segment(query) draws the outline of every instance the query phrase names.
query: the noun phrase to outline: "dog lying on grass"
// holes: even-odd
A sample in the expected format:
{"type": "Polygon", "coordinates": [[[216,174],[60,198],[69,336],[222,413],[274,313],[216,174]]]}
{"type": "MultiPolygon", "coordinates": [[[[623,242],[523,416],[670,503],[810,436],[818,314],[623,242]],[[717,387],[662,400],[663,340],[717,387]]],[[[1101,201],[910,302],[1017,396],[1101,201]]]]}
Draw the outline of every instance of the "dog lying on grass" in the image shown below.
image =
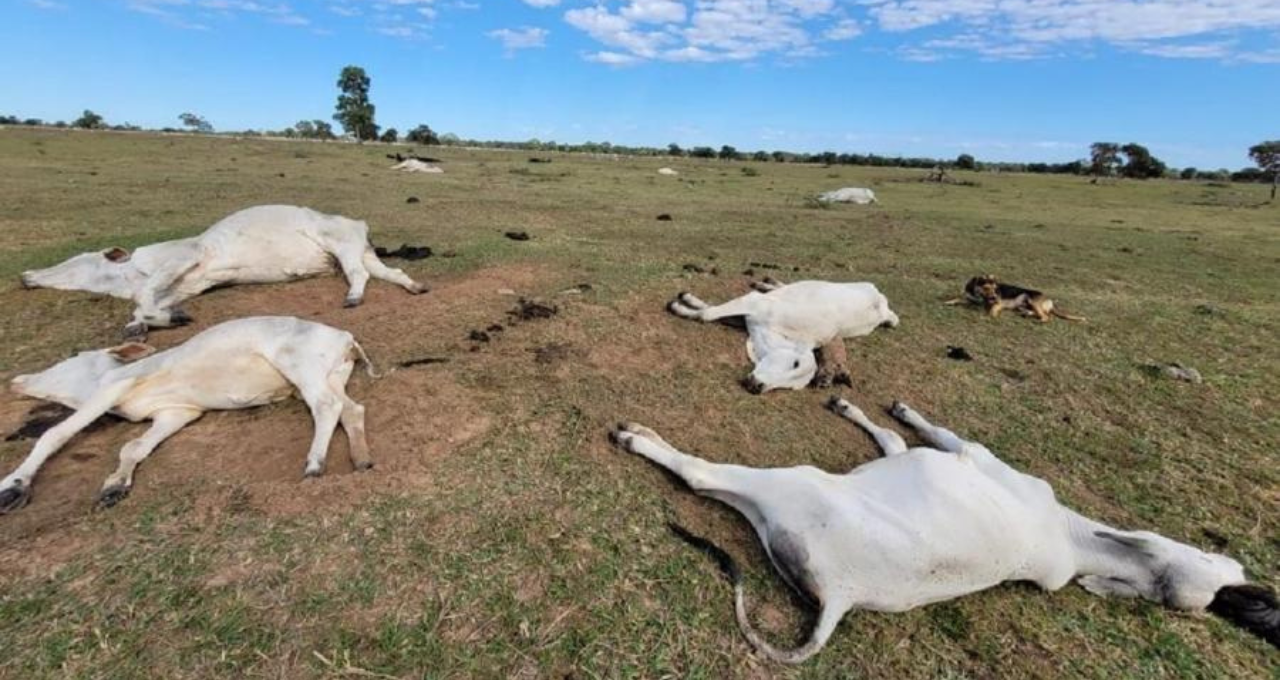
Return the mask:
{"type": "Polygon", "coordinates": [[[1026,316],[1033,316],[1042,322],[1047,322],[1053,317],[1074,321],[1088,321],[1085,317],[1070,315],[1056,309],[1055,302],[1040,291],[1001,282],[991,274],[971,278],[964,287],[963,296],[944,302],[948,305],[972,304],[983,305],[990,317],[997,318],[1004,310],[1015,310],[1026,316]]]}

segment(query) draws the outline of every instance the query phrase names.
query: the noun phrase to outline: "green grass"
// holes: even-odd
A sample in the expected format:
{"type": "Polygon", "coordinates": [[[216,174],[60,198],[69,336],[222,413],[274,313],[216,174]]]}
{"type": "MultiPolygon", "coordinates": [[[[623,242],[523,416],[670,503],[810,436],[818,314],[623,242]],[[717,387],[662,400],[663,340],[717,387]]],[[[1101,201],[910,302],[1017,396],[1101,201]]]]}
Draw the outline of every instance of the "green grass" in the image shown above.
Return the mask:
{"type": "MultiPolygon", "coordinates": [[[[871,440],[819,408],[826,394],[803,392],[753,397],[736,386],[747,365],[740,333],[671,319],[661,306],[682,288],[714,301],[739,294],[751,262],[780,265],[775,277],[873,280],[889,297],[903,326],[849,343],[855,388],[846,395],[874,416],[898,397],[1054,485],[1062,501],[1106,521],[1209,547],[1217,535],[1258,580],[1275,585],[1280,557],[1279,464],[1280,206],[1264,205],[1266,187],[1155,181],[1094,186],[1079,178],[956,173],[978,186],[924,185],[915,171],[565,156],[534,169],[520,153],[434,149],[447,174],[419,177],[389,172],[384,146],[0,129],[0,281],[82,250],[195,234],[232,210],[260,203],[295,203],[367,220],[379,245],[419,244],[456,253],[404,266],[437,289],[420,299],[375,282],[361,310],[339,310],[343,284],[333,279],[220,291],[188,303],[201,328],[240,313],[291,313],[351,329],[381,365],[423,355],[449,356],[449,363],[395,373],[380,383],[354,378],[351,392],[369,408],[375,471],[359,477],[336,469],[320,480],[260,479],[246,473],[255,455],[300,474],[305,446],[305,410],[298,404],[207,417],[165,445],[140,469],[134,494],[111,512],[89,512],[89,500],[136,426],[118,425],[81,437],[37,478],[32,506],[0,520],[0,675],[8,677],[895,677],[1280,677],[1273,649],[1213,618],[1181,615],[1144,603],[1099,600],[1072,586],[1051,595],[1017,584],[899,615],[851,613],[821,655],[798,670],[775,667],[752,657],[733,623],[730,591],[709,562],[670,537],[662,525],[672,517],[723,545],[745,562],[753,611],[772,639],[786,645],[807,635],[807,619],[769,567],[748,525],[723,505],[694,497],[644,462],[615,452],[604,439],[607,425],[622,418],[644,422],[681,447],[721,461],[847,469],[876,455],[871,440]],[[1091,322],[1041,324],[940,305],[970,276],[986,272],[1041,289],[1091,322]],[[560,305],[560,316],[507,328],[496,341],[471,353],[466,332],[504,319],[507,287],[560,305]],[[844,186],[871,186],[881,205],[813,208],[812,195],[844,186]],[[1206,378],[1200,386],[1155,379],[1142,365],[1173,360],[1196,367],[1206,378]],[[977,360],[960,364],[943,358],[946,344],[965,345],[977,360]],[[538,363],[532,349],[566,347],[564,358],[538,363]],[[717,266],[720,276],[686,273],[685,263],[717,266]],[[478,434],[450,444],[446,436],[469,426],[478,434]],[[457,414],[425,432],[433,412],[457,414]],[[593,287],[579,296],[559,293],[584,281],[593,287]],[[531,233],[528,243],[503,238],[511,229],[531,233]],[[681,170],[678,179],[655,174],[663,164],[681,170]]],[[[9,286],[1,290],[0,375],[36,370],[76,350],[114,344],[130,308],[126,302],[9,286]]],[[[0,403],[0,426],[16,427],[27,405],[7,396],[0,403]]],[[[2,442],[0,468],[16,466],[31,442],[2,442]]],[[[188,331],[154,334],[167,348],[188,331]]],[[[329,460],[346,455],[341,436],[329,460]]]]}

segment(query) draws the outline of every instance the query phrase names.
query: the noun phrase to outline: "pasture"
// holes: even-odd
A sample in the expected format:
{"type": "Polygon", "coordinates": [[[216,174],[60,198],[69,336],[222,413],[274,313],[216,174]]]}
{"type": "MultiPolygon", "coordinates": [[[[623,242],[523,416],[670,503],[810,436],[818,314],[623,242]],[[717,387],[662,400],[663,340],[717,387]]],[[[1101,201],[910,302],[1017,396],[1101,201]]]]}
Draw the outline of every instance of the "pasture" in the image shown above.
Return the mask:
{"type": "MultiPolygon", "coordinates": [[[[837,391],[878,420],[896,398],[1054,485],[1062,503],[1118,527],[1149,530],[1239,559],[1260,583],[1280,583],[1280,229],[1280,206],[1265,206],[1266,187],[1158,181],[1090,185],[1085,178],[960,173],[978,186],[921,184],[920,171],[555,155],[551,164],[528,164],[528,153],[431,148],[445,175],[392,173],[385,146],[0,129],[0,137],[0,378],[40,369],[77,350],[116,345],[132,304],[84,294],[18,288],[17,274],[81,251],[194,235],[228,213],[254,204],[291,203],[366,220],[378,246],[430,245],[435,257],[396,265],[434,289],[415,298],[386,283],[370,283],[364,306],[344,310],[341,278],[212,291],[184,305],[195,325],[152,333],[150,343],[166,348],[215,323],[250,314],[290,314],[353,331],[380,369],[423,358],[446,360],[399,369],[377,382],[358,373],[348,389],[366,408],[375,471],[353,474],[337,435],[325,477],[301,479],[312,422],[298,400],[250,411],[211,413],[167,442],[140,468],[132,495],[112,510],[94,511],[94,497],[123,444],[146,426],[118,422],[78,437],[36,478],[32,504],[0,521],[0,677],[708,677],[1277,677],[1275,650],[1214,617],[1182,615],[1145,602],[1101,600],[1072,585],[1055,594],[1015,585],[897,615],[852,613],[819,656],[796,670],[757,661],[733,621],[730,589],[710,561],[667,533],[669,519],[713,539],[745,563],[752,615],[777,645],[805,638],[810,622],[769,565],[747,523],[722,504],[697,498],[654,467],[607,444],[606,427],[622,418],[650,425],[675,445],[710,459],[758,466],[809,464],[840,472],[877,455],[872,440],[820,406],[837,391]],[[888,297],[903,324],[848,343],[854,387],[752,396],[736,384],[749,370],[741,331],[675,319],[662,308],[681,289],[715,302],[744,293],[747,268],[780,279],[872,280],[888,297]],[[1090,323],[1038,322],[942,305],[972,275],[988,272],[1043,291],[1090,323]],[[874,188],[880,205],[816,207],[807,197],[848,185],[874,188]],[[1199,369],[1203,385],[1166,380],[1145,366],[1174,361],[1199,369]],[[511,322],[519,296],[557,306],[556,316],[511,322]],[[947,360],[946,345],[967,347],[974,362],[947,360]],[[498,323],[485,343],[468,338],[498,323]]],[[[35,402],[0,395],[0,431],[16,431],[35,402]]],[[[31,441],[0,442],[0,466],[7,472],[30,451],[31,441]]]]}

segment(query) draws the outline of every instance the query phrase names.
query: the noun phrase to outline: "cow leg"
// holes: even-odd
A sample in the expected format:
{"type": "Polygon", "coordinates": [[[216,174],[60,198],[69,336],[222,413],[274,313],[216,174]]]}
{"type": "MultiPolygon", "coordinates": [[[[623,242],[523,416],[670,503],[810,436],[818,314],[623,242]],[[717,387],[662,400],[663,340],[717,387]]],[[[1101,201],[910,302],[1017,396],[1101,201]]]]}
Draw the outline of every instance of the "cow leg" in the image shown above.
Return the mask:
{"type": "Polygon", "coordinates": [[[191,322],[191,317],[184,312],[173,308],[174,304],[182,301],[174,298],[174,292],[180,279],[199,265],[198,257],[180,257],[164,263],[149,275],[139,290],[135,298],[136,306],[132,322],[126,326],[125,332],[126,336],[145,336],[147,328],[183,325],[191,322]]]}
{"type": "Polygon", "coordinates": [[[29,501],[31,483],[35,475],[47,460],[58,451],[75,435],[111,409],[136,384],[133,378],[111,384],[95,393],[82,407],[62,422],[46,431],[35,444],[32,451],[15,471],[0,481],[0,515],[19,509],[29,501]]]}
{"type": "Polygon", "coordinates": [[[753,281],[750,285],[753,290],[762,293],[768,293],[783,287],[784,283],[772,277],[766,277],[759,281],[753,281]]]}
{"type": "Polygon", "coordinates": [[[387,266],[381,262],[372,250],[366,250],[363,255],[363,262],[370,275],[374,278],[400,286],[412,294],[421,294],[429,291],[429,286],[415,281],[401,270],[387,266]]]}
{"type": "Polygon", "coordinates": [[[329,375],[328,381],[331,390],[340,399],[342,406],[339,419],[349,441],[349,456],[355,470],[361,471],[373,468],[374,464],[370,456],[366,435],[365,418],[365,408],[350,398],[346,393],[346,385],[355,364],[349,361],[329,375]]]}
{"type": "Polygon", "coordinates": [[[308,389],[299,385],[301,396],[310,408],[315,428],[304,471],[305,477],[316,477],[322,474],[333,433],[340,421],[343,409],[343,401],[326,386],[308,389]]]}
{"type": "Polygon", "coordinates": [[[610,438],[619,447],[631,453],[642,456],[679,477],[694,491],[726,502],[745,514],[755,523],[754,504],[748,500],[754,487],[752,478],[767,472],[739,466],[712,463],[681,452],[666,442],[651,429],[634,423],[621,423],[610,434],[610,438]],[[750,506],[750,510],[740,506],[744,501],[750,506]]]}
{"type": "Polygon", "coordinates": [[[120,453],[119,465],[116,471],[106,479],[99,494],[98,501],[102,507],[112,507],[126,496],[131,491],[134,470],[144,460],[165,440],[187,425],[199,418],[203,412],[198,410],[178,408],[159,411],[152,418],[153,424],[144,435],[125,444],[120,453]]]}
{"type": "Polygon", "coordinates": [[[366,267],[363,256],[364,252],[363,246],[353,246],[343,247],[333,252],[333,255],[338,262],[349,284],[349,289],[344,302],[344,307],[355,307],[362,303],[366,285],[370,277],[370,273],[366,267]]]}
{"type": "Polygon", "coordinates": [[[873,437],[886,457],[904,453],[907,449],[905,442],[899,434],[892,430],[875,425],[860,409],[844,399],[833,397],[827,404],[829,408],[839,415],[858,425],[873,437]]]}
{"type": "Polygon", "coordinates": [[[813,387],[825,388],[835,384],[852,385],[852,380],[847,368],[847,349],[842,338],[838,337],[818,348],[817,353],[818,370],[811,384],[813,387]]]}
{"type": "Polygon", "coordinates": [[[755,313],[764,294],[752,292],[720,305],[710,306],[689,293],[682,293],[668,305],[668,309],[673,313],[684,318],[706,322],[711,322],[730,317],[742,317],[749,316],[755,313]]]}
{"type": "Polygon", "coordinates": [[[901,402],[895,402],[892,407],[891,413],[894,417],[916,430],[924,440],[933,446],[942,450],[958,454],[963,452],[970,443],[964,440],[951,431],[944,428],[932,425],[913,409],[901,402]]]}

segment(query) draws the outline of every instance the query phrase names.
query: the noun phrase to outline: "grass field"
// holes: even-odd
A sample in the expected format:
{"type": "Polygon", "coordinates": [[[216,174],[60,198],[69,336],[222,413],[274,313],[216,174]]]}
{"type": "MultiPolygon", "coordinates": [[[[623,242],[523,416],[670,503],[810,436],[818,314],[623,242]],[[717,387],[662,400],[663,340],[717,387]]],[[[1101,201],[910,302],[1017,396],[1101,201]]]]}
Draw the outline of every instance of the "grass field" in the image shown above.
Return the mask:
{"type": "MultiPolygon", "coordinates": [[[[736,384],[748,367],[740,332],[673,319],[662,307],[680,289],[716,302],[744,292],[748,266],[783,279],[872,280],[889,298],[903,325],[848,343],[855,386],[841,393],[885,424],[884,408],[897,398],[1053,484],[1062,502],[1119,527],[1148,529],[1238,558],[1261,583],[1280,581],[1280,206],[1265,205],[1266,187],[1155,181],[1093,185],[1076,177],[969,175],[978,187],[920,184],[920,173],[885,169],[556,156],[550,165],[529,165],[526,154],[438,149],[446,175],[411,176],[390,172],[381,146],[0,129],[0,281],[0,378],[40,369],[74,351],[115,344],[131,305],[85,294],[19,290],[16,275],[79,251],[193,235],[229,212],[260,203],[293,203],[367,220],[379,245],[422,244],[447,254],[403,266],[435,289],[421,298],[374,281],[363,307],[344,311],[340,278],[215,291],[185,305],[196,325],[152,334],[151,343],[168,348],[213,323],[255,313],[302,315],[353,331],[380,366],[431,356],[449,361],[397,371],[380,381],[354,377],[349,391],[367,406],[375,471],[354,475],[337,436],[324,478],[300,479],[312,424],[301,402],[207,416],[163,445],[140,469],[133,494],[113,510],[94,512],[93,499],[122,445],[146,426],[120,423],[80,436],[37,477],[31,506],[0,519],[0,677],[151,677],[894,677],[1280,677],[1275,650],[1212,617],[1178,614],[1144,602],[1099,600],[1073,585],[1053,594],[1013,585],[898,615],[851,613],[816,660],[792,670],[756,660],[733,624],[730,590],[710,562],[666,533],[669,518],[715,540],[744,562],[754,616],[775,642],[788,645],[807,636],[809,622],[767,563],[748,524],[722,505],[695,497],[648,464],[609,447],[605,429],[620,418],[649,424],[677,446],[713,459],[759,466],[809,464],[840,472],[876,456],[872,440],[821,408],[826,392],[749,395],[736,384]],[[1090,317],[1089,324],[1035,322],[940,305],[971,275],[986,272],[1049,292],[1064,309],[1090,317]],[[557,317],[509,325],[487,344],[468,341],[468,331],[506,322],[514,294],[557,304],[557,317]],[[815,208],[806,197],[839,186],[874,187],[880,206],[815,208]],[[1202,386],[1165,380],[1143,366],[1180,361],[1204,373],[1202,386]],[[946,360],[947,344],[969,348],[973,363],[946,360]],[[527,243],[503,238],[510,229],[530,232],[527,243]],[[681,170],[678,179],[655,174],[668,163],[681,170]]],[[[0,429],[13,431],[34,403],[0,396],[0,429]]],[[[31,441],[0,442],[0,468],[7,472],[30,450],[31,441]]]]}

